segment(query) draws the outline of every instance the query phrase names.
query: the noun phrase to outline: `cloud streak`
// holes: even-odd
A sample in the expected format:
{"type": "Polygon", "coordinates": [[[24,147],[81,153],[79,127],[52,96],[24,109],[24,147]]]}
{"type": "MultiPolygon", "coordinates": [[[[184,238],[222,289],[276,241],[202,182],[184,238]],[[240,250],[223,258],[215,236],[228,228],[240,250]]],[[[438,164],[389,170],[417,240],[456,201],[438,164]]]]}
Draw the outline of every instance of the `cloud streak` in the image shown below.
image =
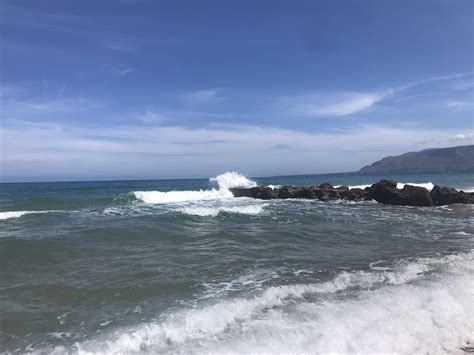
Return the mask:
{"type": "Polygon", "coordinates": [[[186,93],[181,96],[183,100],[187,103],[192,104],[205,104],[216,103],[222,101],[224,97],[222,95],[222,89],[218,88],[212,88],[214,89],[199,90],[192,92],[186,93]]]}
{"type": "Polygon", "coordinates": [[[79,126],[54,123],[38,123],[10,121],[2,128],[4,138],[1,162],[8,175],[2,179],[17,176],[29,176],[32,168],[45,179],[61,177],[66,178],[86,178],[83,171],[94,171],[95,175],[87,178],[109,177],[114,178],[151,178],[181,176],[207,176],[231,169],[235,169],[253,175],[292,174],[334,172],[345,170],[357,170],[363,165],[378,159],[385,155],[402,153],[407,150],[433,146],[434,142],[439,145],[449,145],[452,137],[464,137],[464,143],[474,140],[472,130],[402,129],[371,125],[361,126],[349,132],[313,133],[282,129],[240,125],[225,125],[195,129],[176,126],[159,127],[126,125],[115,127],[79,126]]]}
{"type": "Polygon", "coordinates": [[[310,117],[339,117],[351,115],[368,109],[384,99],[390,96],[390,92],[380,92],[378,93],[344,93],[332,95],[316,95],[304,97],[297,99],[292,110],[295,114],[310,117]]]}

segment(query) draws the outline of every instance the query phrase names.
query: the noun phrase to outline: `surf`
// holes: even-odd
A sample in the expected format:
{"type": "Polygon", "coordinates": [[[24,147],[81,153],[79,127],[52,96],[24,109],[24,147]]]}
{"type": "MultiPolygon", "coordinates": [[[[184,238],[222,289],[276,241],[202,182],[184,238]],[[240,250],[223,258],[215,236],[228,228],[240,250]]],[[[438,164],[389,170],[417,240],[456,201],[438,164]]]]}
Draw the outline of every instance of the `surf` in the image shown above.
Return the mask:
{"type": "Polygon", "coordinates": [[[154,204],[164,204],[185,202],[192,201],[197,201],[223,199],[229,199],[234,197],[229,188],[235,188],[239,187],[244,188],[249,188],[257,186],[256,182],[236,172],[228,172],[209,179],[209,183],[217,185],[217,188],[207,189],[209,190],[185,191],[134,191],[133,194],[137,199],[145,203],[154,204]]]}

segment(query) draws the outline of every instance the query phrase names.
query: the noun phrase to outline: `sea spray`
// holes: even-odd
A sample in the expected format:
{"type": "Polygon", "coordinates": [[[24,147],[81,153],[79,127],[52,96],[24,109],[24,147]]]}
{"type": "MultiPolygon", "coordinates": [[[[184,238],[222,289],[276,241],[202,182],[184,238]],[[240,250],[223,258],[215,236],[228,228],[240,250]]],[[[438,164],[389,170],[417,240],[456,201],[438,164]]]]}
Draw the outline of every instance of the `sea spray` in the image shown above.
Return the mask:
{"type": "Polygon", "coordinates": [[[159,204],[176,203],[190,201],[211,200],[233,198],[233,195],[229,189],[238,187],[249,188],[257,185],[255,182],[236,172],[227,172],[209,180],[212,183],[217,183],[218,189],[203,190],[195,191],[170,191],[166,192],[158,191],[137,191],[133,192],[136,198],[146,203],[155,204],[159,204]]]}

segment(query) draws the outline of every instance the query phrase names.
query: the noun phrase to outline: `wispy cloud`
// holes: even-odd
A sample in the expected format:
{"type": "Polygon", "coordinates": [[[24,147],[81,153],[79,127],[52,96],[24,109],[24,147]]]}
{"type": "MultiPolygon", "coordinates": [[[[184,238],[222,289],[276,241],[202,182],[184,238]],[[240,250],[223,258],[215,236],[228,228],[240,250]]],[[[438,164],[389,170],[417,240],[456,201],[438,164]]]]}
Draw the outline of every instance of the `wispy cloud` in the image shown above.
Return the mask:
{"type": "Polygon", "coordinates": [[[127,69],[118,70],[118,74],[121,76],[124,76],[135,71],[135,68],[125,68],[127,69]]]}
{"type": "Polygon", "coordinates": [[[474,103],[470,101],[452,101],[447,103],[447,107],[453,111],[451,112],[457,112],[468,109],[472,109],[474,107],[474,103]]]}
{"type": "Polygon", "coordinates": [[[158,124],[169,120],[169,117],[165,114],[152,109],[148,109],[144,111],[146,112],[141,113],[137,113],[132,116],[138,121],[148,124],[158,124]]]}
{"type": "Polygon", "coordinates": [[[222,94],[223,89],[219,88],[212,88],[214,89],[199,90],[183,94],[181,97],[185,102],[192,104],[203,104],[220,102],[224,98],[222,94]]]}
{"type": "MultiPolygon", "coordinates": [[[[318,118],[343,117],[353,115],[367,110],[384,101],[391,100],[395,102],[410,100],[423,97],[441,94],[441,92],[421,92],[417,91],[413,92],[415,87],[439,81],[450,81],[464,79],[474,74],[470,72],[441,76],[434,76],[415,81],[396,87],[390,87],[383,89],[359,92],[348,92],[320,93],[307,94],[279,99],[287,108],[288,113],[305,117],[313,117],[318,118]]],[[[450,107],[458,109],[469,107],[464,103],[453,103],[450,107]]],[[[469,88],[469,82],[462,84],[458,83],[458,87],[469,88]]]]}
{"type": "Polygon", "coordinates": [[[103,47],[110,50],[116,51],[129,52],[133,52],[137,50],[139,46],[126,43],[116,42],[109,42],[103,44],[103,47]]]}
{"type": "Polygon", "coordinates": [[[338,117],[351,115],[368,109],[391,94],[388,92],[380,92],[378,93],[343,93],[331,95],[316,95],[304,96],[297,99],[292,108],[292,111],[296,114],[311,117],[338,117]]]}
{"type": "Polygon", "coordinates": [[[347,170],[357,170],[362,166],[389,154],[398,154],[414,148],[432,147],[438,144],[449,144],[448,139],[456,136],[472,137],[472,130],[462,131],[450,129],[401,129],[372,125],[364,125],[347,132],[315,133],[246,125],[222,125],[218,127],[205,127],[194,129],[176,126],[151,126],[127,125],[112,127],[90,126],[77,126],[69,124],[9,121],[4,124],[4,152],[0,158],[5,169],[13,176],[28,176],[32,168],[39,174],[55,177],[66,173],[81,178],[84,171],[93,171],[98,175],[103,174],[110,177],[167,177],[169,173],[185,176],[204,176],[235,168],[253,175],[290,173],[311,173],[347,170]],[[317,166],[307,165],[307,161],[318,161],[317,166]],[[416,144],[430,139],[434,141],[421,145],[416,144]],[[283,159],[286,166],[280,165],[283,159]]]}

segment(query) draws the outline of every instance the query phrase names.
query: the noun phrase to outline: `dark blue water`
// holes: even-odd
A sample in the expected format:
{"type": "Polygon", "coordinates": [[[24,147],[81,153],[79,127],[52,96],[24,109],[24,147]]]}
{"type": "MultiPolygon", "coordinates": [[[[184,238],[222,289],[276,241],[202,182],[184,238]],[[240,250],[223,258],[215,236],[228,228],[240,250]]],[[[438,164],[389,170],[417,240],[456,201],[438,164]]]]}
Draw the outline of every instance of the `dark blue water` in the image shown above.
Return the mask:
{"type": "MultiPolygon", "coordinates": [[[[0,350],[10,352],[81,353],[278,353],[357,352],[440,353],[456,351],[474,338],[474,317],[474,232],[472,207],[467,205],[425,208],[382,205],[372,202],[290,200],[264,201],[231,197],[227,187],[255,183],[266,185],[312,185],[324,182],[354,186],[370,184],[384,177],[339,175],[262,178],[248,180],[235,173],[217,179],[54,183],[0,184],[0,350]]],[[[391,176],[400,183],[437,184],[470,190],[474,188],[474,177],[470,174],[391,176]]]]}

